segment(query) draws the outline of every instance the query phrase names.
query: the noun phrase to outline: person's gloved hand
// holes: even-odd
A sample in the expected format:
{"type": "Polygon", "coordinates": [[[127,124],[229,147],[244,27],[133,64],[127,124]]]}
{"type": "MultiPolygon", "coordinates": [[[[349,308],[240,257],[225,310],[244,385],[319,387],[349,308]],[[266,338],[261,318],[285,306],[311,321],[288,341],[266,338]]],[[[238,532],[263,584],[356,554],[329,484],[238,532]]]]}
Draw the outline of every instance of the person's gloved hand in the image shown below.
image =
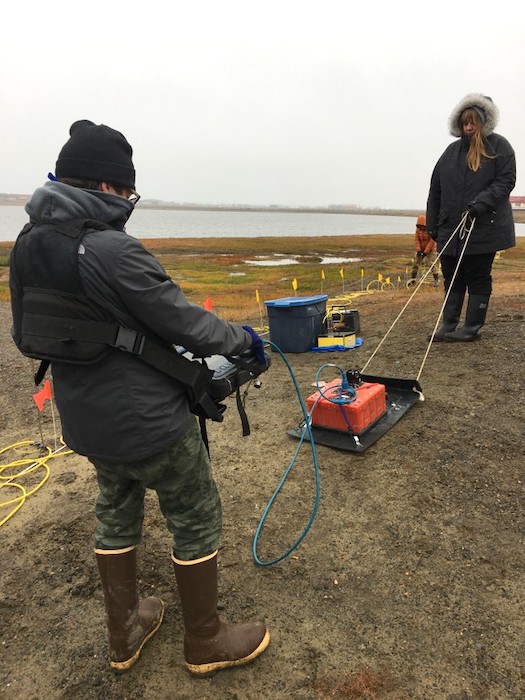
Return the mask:
{"type": "Polygon", "coordinates": [[[254,329],[247,325],[242,325],[243,329],[247,331],[251,335],[252,339],[252,343],[250,349],[253,355],[257,361],[261,364],[266,365],[267,363],[266,356],[264,352],[264,345],[262,340],[259,336],[254,329]]]}
{"type": "Polygon", "coordinates": [[[466,209],[462,214],[462,218],[466,216],[467,216],[467,225],[470,226],[473,224],[478,214],[477,210],[475,206],[471,204],[469,204],[466,209]]]}

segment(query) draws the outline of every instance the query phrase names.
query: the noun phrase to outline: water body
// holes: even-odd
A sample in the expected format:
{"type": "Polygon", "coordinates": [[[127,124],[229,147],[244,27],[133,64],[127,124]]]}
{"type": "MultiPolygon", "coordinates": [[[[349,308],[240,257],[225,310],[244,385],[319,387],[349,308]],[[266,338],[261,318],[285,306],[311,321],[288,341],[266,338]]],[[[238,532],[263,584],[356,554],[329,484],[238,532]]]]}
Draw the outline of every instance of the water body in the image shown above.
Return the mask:
{"type": "MultiPolygon", "coordinates": [[[[379,234],[409,234],[414,232],[416,217],[323,213],[207,211],[152,209],[141,209],[139,205],[128,222],[127,232],[138,238],[147,238],[262,237],[325,236],[379,234]]],[[[0,241],[14,241],[28,219],[22,206],[0,206],[0,241]]],[[[516,224],[516,231],[519,236],[525,236],[525,224],[516,224]]]]}
{"type": "Polygon", "coordinates": [[[138,207],[128,223],[127,229],[129,233],[140,238],[187,237],[193,238],[210,237],[279,237],[365,234],[376,233],[406,233],[414,230],[414,217],[399,217],[326,213],[264,212],[198,211],[163,210],[140,210],[138,207]]]}
{"type": "MultiPolygon", "coordinates": [[[[257,256],[253,259],[243,261],[247,264],[251,264],[259,266],[282,266],[294,264],[300,264],[301,260],[300,261],[301,256],[296,256],[291,258],[279,255],[274,255],[270,256],[257,256]]],[[[332,264],[351,263],[360,262],[362,258],[327,256],[322,258],[319,262],[320,265],[332,264]]]]}

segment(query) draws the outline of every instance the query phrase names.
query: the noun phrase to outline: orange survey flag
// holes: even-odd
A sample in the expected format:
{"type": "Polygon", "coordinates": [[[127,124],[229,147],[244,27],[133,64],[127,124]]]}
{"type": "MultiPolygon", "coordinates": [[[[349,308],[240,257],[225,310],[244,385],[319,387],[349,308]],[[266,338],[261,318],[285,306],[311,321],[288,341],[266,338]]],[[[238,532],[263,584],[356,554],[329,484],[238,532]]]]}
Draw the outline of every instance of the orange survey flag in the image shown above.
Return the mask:
{"type": "Polygon", "coordinates": [[[208,297],[204,302],[203,306],[207,311],[211,312],[212,310],[212,301],[210,297],[208,297]]]}
{"type": "Polygon", "coordinates": [[[52,398],[51,386],[49,380],[46,380],[42,389],[38,392],[33,395],[33,398],[40,412],[43,410],[43,406],[46,399],[51,400],[52,398]]]}

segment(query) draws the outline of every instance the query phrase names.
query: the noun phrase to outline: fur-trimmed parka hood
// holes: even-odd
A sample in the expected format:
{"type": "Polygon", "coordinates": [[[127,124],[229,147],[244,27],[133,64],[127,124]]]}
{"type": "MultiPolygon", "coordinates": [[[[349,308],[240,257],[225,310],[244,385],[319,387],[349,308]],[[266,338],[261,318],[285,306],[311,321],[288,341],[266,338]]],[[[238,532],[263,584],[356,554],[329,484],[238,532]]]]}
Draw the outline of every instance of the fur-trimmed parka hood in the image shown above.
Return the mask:
{"type": "Polygon", "coordinates": [[[482,132],[483,136],[488,136],[493,133],[499,118],[499,111],[491,98],[480,93],[470,93],[463,98],[453,110],[450,116],[448,125],[450,134],[455,137],[460,138],[463,132],[460,123],[461,114],[468,108],[475,108],[482,120],[483,124],[482,132]]]}

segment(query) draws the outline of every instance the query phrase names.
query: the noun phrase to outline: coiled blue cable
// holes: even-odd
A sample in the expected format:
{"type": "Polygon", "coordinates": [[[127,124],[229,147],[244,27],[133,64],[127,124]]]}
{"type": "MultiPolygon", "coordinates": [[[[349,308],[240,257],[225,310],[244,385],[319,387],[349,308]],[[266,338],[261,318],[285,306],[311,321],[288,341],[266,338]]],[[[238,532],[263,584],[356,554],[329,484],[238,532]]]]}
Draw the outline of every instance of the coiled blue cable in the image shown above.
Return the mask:
{"type": "MultiPolygon", "coordinates": [[[[270,566],[283,560],[295,550],[305,538],[313,523],[317,514],[320,498],[320,477],[319,468],[313,435],[311,429],[311,417],[319,401],[324,397],[319,385],[319,377],[322,370],[328,366],[335,367],[342,374],[342,391],[348,392],[348,397],[344,400],[345,404],[355,399],[355,389],[349,386],[345,373],[337,365],[326,364],[321,366],[316,373],[316,384],[319,394],[308,414],[304,403],[293,371],[287,359],[279,347],[270,341],[264,340],[265,344],[270,345],[280,356],[288,370],[293,383],[303,416],[304,424],[298,445],[290,462],[266,506],[260,519],[253,538],[252,551],[255,562],[262,566],[270,566]],[[313,508],[307,524],[295,543],[281,555],[269,561],[262,561],[257,554],[257,546],[261,532],[269,512],[294,465],[300,450],[307,435],[309,440],[312,456],[315,480],[315,495],[313,508]],[[353,390],[354,397],[350,398],[353,390]]],[[[330,401],[337,403],[329,397],[325,397],[330,401]]]]}

